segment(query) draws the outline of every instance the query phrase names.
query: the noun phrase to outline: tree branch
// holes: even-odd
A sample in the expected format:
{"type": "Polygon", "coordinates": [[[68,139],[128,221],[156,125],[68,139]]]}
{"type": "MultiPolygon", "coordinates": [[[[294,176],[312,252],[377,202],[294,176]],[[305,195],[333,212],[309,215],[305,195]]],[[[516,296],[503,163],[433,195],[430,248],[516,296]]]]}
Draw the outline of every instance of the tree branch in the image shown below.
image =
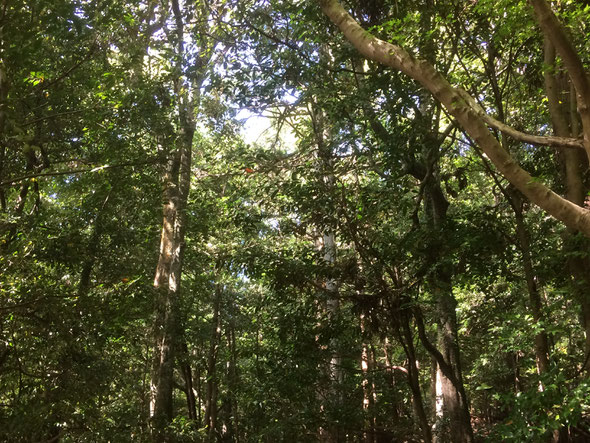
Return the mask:
{"type": "Polygon", "coordinates": [[[462,94],[463,98],[467,101],[476,113],[491,127],[518,141],[535,145],[548,146],[560,148],[569,148],[584,149],[584,140],[575,138],[554,136],[545,136],[533,135],[521,132],[487,114],[483,108],[464,90],[457,90],[462,94]]]}
{"type": "Polygon", "coordinates": [[[0,186],[6,186],[21,182],[25,180],[41,177],[51,177],[65,175],[75,175],[90,172],[97,172],[102,170],[143,165],[160,163],[163,161],[159,158],[138,162],[130,162],[119,164],[98,166],[93,168],[83,168],[64,171],[44,172],[33,173],[24,175],[0,182],[0,186]]]}
{"type": "Polygon", "coordinates": [[[547,211],[550,215],[563,222],[569,227],[580,231],[590,238],[590,211],[576,205],[555,193],[539,180],[534,178],[518,164],[514,158],[499,143],[490,131],[485,121],[473,107],[465,98],[466,92],[454,87],[428,62],[414,58],[400,46],[380,40],[362,28],[336,0],[316,0],[333,23],[339,27],[344,35],[359,52],[368,58],[401,71],[415,80],[430,91],[437,100],[441,103],[485,153],[499,171],[532,202],[547,211]]]}

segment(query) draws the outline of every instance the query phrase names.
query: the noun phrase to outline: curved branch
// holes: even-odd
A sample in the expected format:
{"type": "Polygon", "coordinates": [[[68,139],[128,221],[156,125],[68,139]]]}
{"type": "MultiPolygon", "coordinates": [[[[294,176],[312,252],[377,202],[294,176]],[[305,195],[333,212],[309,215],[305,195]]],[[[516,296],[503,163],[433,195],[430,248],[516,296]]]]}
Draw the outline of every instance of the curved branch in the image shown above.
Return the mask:
{"type": "Polygon", "coordinates": [[[433,95],[459,123],[472,139],[477,143],[499,171],[532,202],[546,211],[555,218],[563,222],[569,227],[580,231],[590,238],[590,211],[574,204],[558,195],[519,166],[513,157],[499,143],[490,131],[484,120],[465,98],[466,92],[454,87],[427,61],[416,59],[399,46],[379,39],[363,29],[336,0],[317,0],[324,12],[359,52],[368,58],[401,71],[415,80],[430,91],[433,95]]]}
{"type": "Polygon", "coordinates": [[[535,145],[548,146],[559,148],[568,148],[585,149],[583,139],[554,136],[542,136],[529,134],[521,132],[508,125],[494,118],[485,112],[477,102],[465,91],[459,90],[463,96],[482,119],[486,123],[491,127],[518,141],[535,145]]]}

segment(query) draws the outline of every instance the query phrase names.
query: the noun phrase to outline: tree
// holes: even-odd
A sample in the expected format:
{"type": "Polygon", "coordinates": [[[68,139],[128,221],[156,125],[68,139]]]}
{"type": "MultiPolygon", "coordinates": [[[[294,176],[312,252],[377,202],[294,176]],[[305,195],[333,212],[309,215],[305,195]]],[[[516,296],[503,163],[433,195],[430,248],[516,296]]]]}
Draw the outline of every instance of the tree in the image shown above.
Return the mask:
{"type": "MultiPolygon", "coordinates": [[[[426,61],[416,59],[399,46],[378,39],[365,31],[346,11],[336,0],[321,0],[319,2],[327,16],[340,28],[345,36],[362,54],[371,59],[400,70],[427,88],[440,103],[444,105],[449,113],[485,153],[504,176],[531,201],[568,226],[583,232],[586,236],[590,236],[590,212],[559,196],[537,180],[519,166],[509,153],[504,150],[490,132],[487,125],[494,125],[509,134],[516,135],[518,131],[513,131],[509,127],[497,125],[494,119],[488,116],[471,96],[459,87],[454,87],[426,61]]],[[[569,139],[541,137],[534,139],[534,143],[579,146],[580,143],[569,139]]],[[[555,27],[546,25],[547,32],[553,32],[555,27]]],[[[583,81],[579,86],[583,95],[585,88],[583,81]]],[[[574,61],[571,69],[578,69],[577,65],[574,61]]],[[[562,32],[558,32],[558,36],[566,37],[562,32]]],[[[567,51],[565,43],[562,50],[567,51]]]]}

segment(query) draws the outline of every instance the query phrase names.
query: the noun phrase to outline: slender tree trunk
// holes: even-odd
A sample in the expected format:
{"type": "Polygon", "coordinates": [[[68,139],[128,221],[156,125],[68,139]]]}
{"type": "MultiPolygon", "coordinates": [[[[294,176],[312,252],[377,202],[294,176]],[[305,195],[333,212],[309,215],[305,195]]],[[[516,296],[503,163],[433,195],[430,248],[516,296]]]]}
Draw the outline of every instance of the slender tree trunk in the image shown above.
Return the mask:
{"type": "MultiPolygon", "coordinates": [[[[396,387],[396,382],[393,364],[390,353],[390,348],[389,339],[385,336],[383,344],[383,348],[385,359],[386,369],[390,386],[393,391],[396,387]]],[[[399,406],[396,402],[392,402],[391,421],[394,427],[399,421],[400,415],[401,415],[399,406]]]]}
{"type": "Polygon", "coordinates": [[[515,212],[516,226],[516,231],[522,255],[523,265],[529,297],[529,303],[534,322],[542,325],[541,331],[535,335],[535,345],[534,345],[537,369],[538,374],[542,374],[547,372],[549,368],[549,347],[548,338],[543,325],[544,318],[541,297],[537,285],[536,278],[533,267],[532,258],[529,239],[522,210],[522,203],[519,199],[513,198],[515,212]]]}
{"type": "MultiPolygon", "coordinates": [[[[9,84],[4,63],[4,49],[5,43],[4,38],[3,23],[5,19],[6,4],[6,0],[2,0],[2,7],[3,15],[0,21],[0,182],[2,182],[4,175],[4,164],[6,152],[5,139],[4,133],[7,116],[7,106],[8,88],[9,84]]],[[[4,188],[0,186],[0,207],[2,211],[7,211],[7,203],[4,188]]]]}
{"type": "Polygon", "coordinates": [[[431,394],[432,398],[433,424],[434,437],[432,442],[438,443],[439,441],[438,435],[441,433],[444,427],[444,411],[442,387],[442,372],[436,359],[432,357],[431,374],[431,394]]]}
{"type": "Polygon", "coordinates": [[[417,361],[415,347],[413,342],[414,338],[410,326],[410,319],[407,313],[403,312],[400,315],[400,326],[401,330],[399,334],[400,341],[404,348],[408,361],[408,369],[407,373],[409,386],[412,393],[412,401],[414,413],[420,424],[422,430],[424,441],[427,443],[432,442],[433,438],[431,428],[428,422],[427,415],[425,410],[420,387],[418,363],[417,361]]]}
{"type": "MultiPolygon", "coordinates": [[[[312,115],[312,124],[314,129],[315,141],[318,148],[318,156],[317,163],[323,185],[322,191],[328,195],[332,193],[334,188],[333,159],[331,148],[331,136],[328,123],[323,109],[317,109],[312,115]]],[[[329,369],[329,375],[330,385],[327,390],[326,400],[335,406],[334,410],[339,410],[341,401],[340,394],[340,387],[343,377],[342,368],[342,358],[339,347],[339,342],[336,338],[332,338],[328,346],[330,354],[329,369]]],[[[326,310],[329,322],[336,322],[340,315],[340,304],[338,293],[337,280],[330,275],[324,281],[324,293],[326,310]]],[[[327,227],[322,235],[322,243],[323,261],[331,274],[336,262],[337,252],[335,234],[327,227]]],[[[331,424],[327,428],[321,427],[319,431],[321,441],[329,443],[340,441],[341,428],[336,424],[331,424]]],[[[321,58],[331,57],[325,51],[321,51],[321,58]]],[[[326,405],[321,405],[322,409],[326,411],[326,405]]]]}
{"type": "Polygon", "coordinates": [[[110,197],[110,192],[109,192],[98,211],[97,215],[96,215],[92,229],[92,233],[88,243],[88,247],[86,253],[86,258],[80,276],[77,295],[79,299],[83,298],[88,292],[90,288],[90,283],[92,271],[96,258],[98,247],[103,230],[103,214],[110,197]]]}
{"type": "Polygon", "coordinates": [[[213,328],[211,337],[207,367],[206,399],[205,408],[205,423],[207,428],[209,442],[215,441],[216,435],[217,420],[218,414],[217,397],[218,393],[217,366],[217,358],[220,342],[222,329],[221,318],[221,308],[223,289],[221,283],[217,283],[215,290],[213,304],[213,320],[212,324],[213,328]]]}
{"type": "Polygon", "coordinates": [[[198,423],[200,427],[202,423],[201,419],[202,419],[201,413],[202,415],[202,393],[201,376],[201,372],[200,367],[198,364],[195,371],[197,399],[196,412],[197,423],[198,423]]]}
{"type": "Polygon", "coordinates": [[[197,418],[196,401],[193,380],[192,369],[190,363],[188,346],[185,340],[180,348],[180,363],[182,375],[185,383],[185,392],[187,404],[187,410],[189,419],[193,421],[197,426],[198,424],[197,418]]]}
{"type": "Polygon", "coordinates": [[[233,300],[230,302],[228,328],[228,338],[227,336],[229,352],[228,371],[227,377],[228,381],[229,412],[228,423],[228,429],[229,439],[236,443],[240,441],[239,434],[238,405],[236,393],[238,389],[239,384],[237,366],[237,352],[235,326],[235,308],[233,300]]]}
{"type": "Polygon", "coordinates": [[[363,397],[362,408],[366,418],[363,433],[363,443],[373,443],[375,438],[375,426],[374,407],[372,383],[371,379],[372,361],[371,363],[370,352],[366,328],[366,318],[365,314],[360,314],[360,323],[361,333],[363,340],[361,348],[361,371],[363,375],[361,384],[363,392],[363,397]]]}

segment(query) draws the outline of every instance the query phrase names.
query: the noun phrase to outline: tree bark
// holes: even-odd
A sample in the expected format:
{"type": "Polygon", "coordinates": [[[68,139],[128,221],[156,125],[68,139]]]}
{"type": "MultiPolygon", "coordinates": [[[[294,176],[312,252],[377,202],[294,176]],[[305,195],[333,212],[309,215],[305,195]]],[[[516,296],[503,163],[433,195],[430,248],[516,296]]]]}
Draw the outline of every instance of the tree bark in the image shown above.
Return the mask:
{"type": "MultiPolygon", "coordinates": [[[[443,230],[447,222],[447,212],[449,204],[440,186],[438,175],[430,165],[425,179],[425,211],[429,220],[430,227],[437,238],[433,238],[429,247],[429,259],[436,267],[427,278],[433,298],[436,302],[438,347],[445,361],[449,366],[453,374],[454,381],[444,372],[440,373],[441,381],[444,414],[448,419],[450,428],[449,433],[452,442],[459,442],[472,443],[473,437],[469,407],[463,384],[458,337],[458,330],[456,314],[457,303],[452,290],[452,271],[451,266],[441,261],[443,254],[441,241],[438,237],[443,230]]],[[[438,142],[432,141],[427,157],[438,156],[438,142]]],[[[440,429],[436,439],[441,438],[440,429]]]]}
{"type": "Polygon", "coordinates": [[[216,438],[216,432],[218,411],[217,400],[218,389],[217,370],[217,358],[220,342],[222,329],[221,318],[221,306],[222,302],[223,288],[221,283],[217,283],[215,289],[213,304],[213,319],[212,324],[213,328],[211,338],[207,366],[206,398],[205,407],[205,420],[208,436],[208,441],[213,442],[216,438]]]}
{"type": "Polygon", "coordinates": [[[400,312],[400,326],[399,338],[408,359],[408,369],[407,374],[408,382],[412,395],[412,402],[414,413],[419,422],[423,434],[424,442],[428,443],[433,441],[432,431],[425,410],[420,387],[419,372],[414,343],[414,338],[410,326],[410,318],[407,312],[400,312]]]}
{"type": "MultiPolygon", "coordinates": [[[[173,420],[173,381],[174,363],[179,334],[178,327],[179,323],[178,302],[179,297],[186,224],[186,214],[185,210],[190,184],[190,169],[191,145],[186,144],[189,138],[184,130],[179,137],[181,144],[170,160],[165,180],[163,225],[160,246],[160,255],[157,266],[154,286],[156,290],[155,337],[152,383],[151,415],[154,441],[168,441],[164,428],[173,420]]],[[[192,145],[192,132],[190,138],[192,145]]]]}
{"type": "Polygon", "coordinates": [[[228,409],[227,426],[227,440],[238,443],[240,439],[239,433],[238,408],[238,402],[236,393],[239,388],[238,372],[237,367],[237,354],[235,324],[235,309],[234,302],[230,300],[227,330],[227,343],[229,350],[229,358],[227,368],[228,392],[228,401],[229,405],[228,409]]]}
{"type": "Polygon", "coordinates": [[[186,341],[181,344],[180,362],[181,370],[185,385],[185,392],[187,404],[187,410],[189,419],[193,421],[198,427],[196,404],[196,399],[194,389],[192,370],[190,363],[188,346],[186,341]]]}
{"type": "Polygon", "coordinates": [[[523,265],[529,298],[529,304],[533,317],[534,323],[541,326],[541,331],[535,335],[535,340],[534,345],[537,370],[539,375],[546,373],[549,369],[549,344],[547,334],[544,329],[545,328],[541,297],[537,286],[536,277],[533,266],[532,257],[529,238],[522,210],[522,201],[513,198],[516,224],[516,231],[522,256],[523,265]]]}
{"type": "Polygon", "coordinates": [[[455,88],[428,62],[414,58],[401,47],[378,39],[363,29],[346,11],[337,0],[317,0],[324,12],[361,54],[370,59],[399,70],[408,75],[430,91],[433,95],[457,121],[466,132],[481,148],[500,172],[531,201],[568,226],[577,229],[590,238],[590,211],[576,205],[556,194],[538,180],[534,180],[529,173],[522,169],[508,152],[501,147],[499,143],[490,132],[481,114],[481,109],[473,98],[460,88],[455,88]]]}
{"type": "Polygon", "coordinates": [[[174,89],[178,100],[179,126],[174,149],[169,149],[169,161],[164,177],[164,192],[163,219],[159,255],[154,282],[155,293],[154,346],[150,413],[153,439],[157,442],[169,441],[171,437],[166,433],[166,427],[173,419],[174,362],[179,342],[179,323],[178,301],[180,290],[186,226],[186,207],[190,190],[192,147],[195,128],[193,117],[194,103],[188,95],[188,87],[182,73],[184,54],[184,32],[182,15],[177,0],[172,0],[172,8],[176,24],[176,64],[174,68],[174,89]]]}
{"type": "Polygon", "coordinates": [[[360,316],[360,326],[362,339],[361,352],[361,370],[363,377],[361,383],[363,394],[362,408],[365,415],[365,420],[363,434],[363,443],[374,443],[375,439],[375,435],[374,396],[372,377],[373,363],[371,359],[371,355],[368,342],[369,340],[366,328],[366,316],[363,312],[360,316]]]}
{"type": "MultiPolygon", "coordinates": [[[[4,37],[3,26],[0,26],[0,182],[2,182],[4,174],[4,163],[6,151],[4,132],[7,115],[8,80],[4,63],[4,37]]],[[[0,207],[2,211],[6,211],[7,207],[6,198],[4,188],[0,186],[0,207]]],[[[4,1],[2,5],[6,6],[6,1],[4,1]]],[[[3,22],[5,17],[1,18],[3,22]]]]}
{"type": "Polygon", "coordinates": [[[473,442],[473,434],[470,415],[466,397],[464,393],[457,332],[456,307],[457,303],[453,295],[449,276],[436,272],[439,274],[433,284],[432,291],[437,303],[438,329],[438,346],[443,357],[452,370],[455,380],[450,379],[447,374],[441,372],[441,381],[444,412],[449,421],[451,442],[462,442],[469,443],[473,442]]]}
{"type": "MultiPolygon", "coordinates": [[[[311,117],[315,139],[318,150],[317,163],[323,190],[326,195],[330,195],[334,191],[333,156],[331,149],[331,136],[325,113],[321,108],[317,107],[312,113],[311,117]]],[[[336,322],[340,315],[340,301],[338,295],[338,286],[335,278],[332,274],[336,262],[337,252],[335,235],[329,226],[324,229],[321,241],[323,256],[323,261],[328,270],[324,283],[324,293],[326,310],[329,322],[336,322]]],[[[343,378],[342,367],[342,360],[338,338],[332,338],[328,346],[330,355],[329,368],[329,376],[330,384],[327,391],[327,400],[334,405],[336,409],[340,409],[340,387],[343,378]]],[[[327,428],[322,427],[319,431],[321,441],[329,443],[340,441],[342,431],[337,424],[330,424],[327,428]]],[[[321,51],[321,57],[325,59],[331,57],[325,51],[321,51]]],[[[319,216],[324,217],[328,216],[328,210],[319,216]]],[[[327,410],[323,404],[322,409],[327,410]]]]}

